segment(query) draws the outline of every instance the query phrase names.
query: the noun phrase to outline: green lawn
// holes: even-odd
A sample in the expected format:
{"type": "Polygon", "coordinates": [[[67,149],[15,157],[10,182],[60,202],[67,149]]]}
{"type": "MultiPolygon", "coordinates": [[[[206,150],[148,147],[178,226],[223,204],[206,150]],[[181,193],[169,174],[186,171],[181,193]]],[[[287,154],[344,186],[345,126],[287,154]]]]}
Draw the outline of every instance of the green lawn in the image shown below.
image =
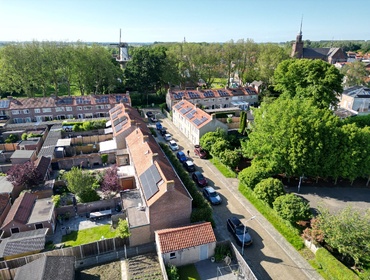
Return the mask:
{"type": "Polygon", "coordinates": [[[93,242],[99,240],[103,237],[106,239],[115,237],[115,231],[110,229],[110,225],[104,225],[100,226],[87,229],[77,231],[73,231],[69,234],[62,237],[62,242],[64,243],[65,247],[71,247],[80,245],[93,242]]]}
{"type": "Polygon", "coordinates": [[[191,265],[181,266],[183,267],[178,267],[179,280],[200,280],[200,277],[196,269],[194,264],[189,264],[191,265]]]}
{"type": "Polygon", "coordinates": [[[223,175],[227,178],[236,178],[237,176],[238,175],[234,172],[228,167],[219,161],[217,158],[214,157],[210,159],[210,161],[223,175]]]}

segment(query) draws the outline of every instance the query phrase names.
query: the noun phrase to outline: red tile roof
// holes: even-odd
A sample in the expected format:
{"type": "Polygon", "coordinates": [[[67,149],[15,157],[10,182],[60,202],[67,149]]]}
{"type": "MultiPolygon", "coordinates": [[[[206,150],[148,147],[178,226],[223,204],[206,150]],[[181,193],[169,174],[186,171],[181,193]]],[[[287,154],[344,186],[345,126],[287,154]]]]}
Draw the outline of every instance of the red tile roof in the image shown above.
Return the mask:
{"type": "Polygon", "coordinates": [[[32,211],[35,202],[37,198],[36,194],[26,193],[28,192],[21,194],[15,201],[10,210],[2,226],[2,228],[4,227],[14,220],[23,224],[26,224],[32,211]]]}
{"type": "Polygon", "coordinates": [[[178,103],[173,106],[173,110],[177,111],[182,115],[194,126],[198,129],[199,129],[207,124],[212,121],[212,116],[207,113],[204,111],[198,108],[190,102],[184,99],[178,103]],[[182,114],[182,109],[186,109],[186,113],[182,114]],[[194,110],[196,111],[190,116],[189,117],[189,113],[193,111],[194,110]],[[195,121],[198,119],[200,122],[195,121]]]}
{"type": "Polygon", "coordinates": [[[210,222],[204,222],[206,223],[194,224],[189,226],[167,229],[159,230],[155,232],[158,236],[159,244],[161,253],[165,253],[172,252],[188,248],[211,243],[216,242],[216,238],[214,233],[210,222]]]}

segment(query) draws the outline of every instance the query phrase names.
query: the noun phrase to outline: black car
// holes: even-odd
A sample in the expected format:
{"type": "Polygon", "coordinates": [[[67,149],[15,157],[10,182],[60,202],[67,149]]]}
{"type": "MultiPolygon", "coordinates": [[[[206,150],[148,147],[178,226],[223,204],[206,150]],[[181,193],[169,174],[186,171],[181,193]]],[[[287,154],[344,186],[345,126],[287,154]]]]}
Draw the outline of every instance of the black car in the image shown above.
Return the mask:
{"type": "Polygon", "coordinates": [[[195,166],[193,162],[189,160],[188,160],[184,162],[183,161],[183,165],[185,169],[189,172],[194,172],[195,170],[195,166]]]}
{"type": "Polygon", "coordinates": [[[196,184],[200,187],[204,187],[207,186],[208,183],[206,179],[200,171],[197,171],[192,174],[192,178],[196,184]]]}
{"type": "Polygon", "coordinates": [[[149,119],[150,118],[154,116],[153,112],[149,111],[147,113],[146,111],[146,115],[149,119]]]}
{"type": "Polygon", "coordinates": [[[248,228],[249,227],[244,226],[241,222],[237,217],[232,217],[228,219],[227,220],[227,227],[229,231],[233,234],[236,240],[239,245],[243,246],[251,245],[253,241],[252,238],[249,233],[248,228]]]}
{"type": "Polygon", "coordinates": [[[167,133],[167,130],[166,129],[162,127],[163,128],[159,129],[159,133],[163,136],[167,133]]]}

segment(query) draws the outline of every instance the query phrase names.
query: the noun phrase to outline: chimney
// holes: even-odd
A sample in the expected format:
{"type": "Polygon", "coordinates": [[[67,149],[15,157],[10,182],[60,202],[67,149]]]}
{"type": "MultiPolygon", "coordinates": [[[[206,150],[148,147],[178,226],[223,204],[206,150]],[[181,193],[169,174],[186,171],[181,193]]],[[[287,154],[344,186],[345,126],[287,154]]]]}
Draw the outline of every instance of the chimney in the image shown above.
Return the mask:
{"type": "Polygon", "coordinates": [[[149,139],[149,136],[147,135],[143,135],[143,143],[147,143],[149,139]]]}
{"type": "Polygon", "coordinates": [[[126,95],[129,96],[130,95],[129,91],[126,91],[126,95]]]}
{"type": "Polygon", "coordinates": [[[199,91],[201,89],[198,87],[196,87],[196,90],[199,91]]]}
{"type": "Polygon", "coordinates": [[[213,120],[217,119],[216,118],[216,114],[215,113],[211,114],[212,121],[213,120]]]}
{"type": "Polygon", "coordinates": [[[158,153],[153,153],[152,156],[152,163],[153,165],[156,160],[158,156],[158,153]]]}
{"type": "Polygon", "coordinates": [[[169,180],[168,182],[167,180],[166,187],[166,191],[170,191],[174,189],[175,184],[174,180],[169,180]]]}

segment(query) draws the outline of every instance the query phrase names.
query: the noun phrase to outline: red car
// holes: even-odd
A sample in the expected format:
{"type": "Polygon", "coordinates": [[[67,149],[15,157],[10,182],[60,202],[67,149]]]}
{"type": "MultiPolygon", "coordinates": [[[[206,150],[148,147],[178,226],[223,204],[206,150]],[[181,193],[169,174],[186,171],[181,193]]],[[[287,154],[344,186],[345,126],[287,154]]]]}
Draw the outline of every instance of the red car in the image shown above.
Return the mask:
{"type": "Polygon", "coordinates": [[[202,159],[208,158],[207,157],[207,152],[205,150],[204,151],[200,145],[195,145],[194,153],[202,159]]]}

